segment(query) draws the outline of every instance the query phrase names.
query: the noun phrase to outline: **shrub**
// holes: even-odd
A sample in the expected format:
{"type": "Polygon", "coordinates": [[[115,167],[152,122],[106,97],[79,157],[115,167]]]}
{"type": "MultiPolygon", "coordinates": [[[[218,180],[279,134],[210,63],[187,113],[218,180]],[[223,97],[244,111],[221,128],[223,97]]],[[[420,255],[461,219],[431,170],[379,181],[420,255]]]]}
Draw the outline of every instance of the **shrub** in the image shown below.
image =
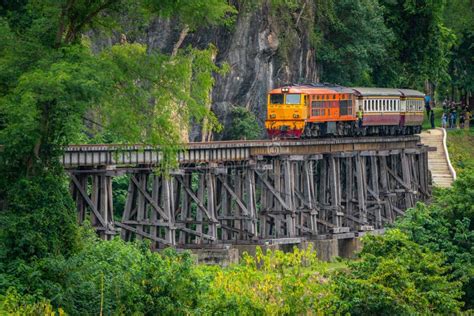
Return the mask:
{"type": "Polygon", "coordinates": [[[167,249],[161,253],[152,252],[147,243],[127,243],[117,238],[110,241],[103,241],[92,235],[86,235],[83,249],[68,258],[60,256],[54,256],[38,260],[28,267],[28,271],[22,275],[16,276],[21,284],[30,284],[23,290],[39,300],[46,298],[50,299],[52,305],[63,308],[70,315],[90,315],[102,313],[107,315],[116,314],[185,314],[190,312],[197,303],[198,288],[200,281],[193,273],[191,257],[189,253],[178,254],[175,250],[167,249]]]}
{"type": "Polygon", "coordinates": [[[402,315],[425,314],[457,314],[462,304],[458,301],[462,294],[460,282],[451,282],[446,275],[447,268],[443,267],[444,257],[434,253],[410,240],[407,235],[396,229],[392,229],[382,236],[368,236],[364,238],[364,247],[360,255],[360,260],[349,262],[350,271],[339,273],[335,279],[337,286],[337,293],[342,299],[342,306],[353,315],[402,315]]]}
{"type": "Polygon", "coordinates": [[[198,313],[220,315],[273,315],[306,314],[312,311],[316,313],[336,313],[334,302],[336,298],[332,291],[333,287],[330,282],[329,276],[325,269],[325,264],[318,261],[315,252],[310,248],[303,250],[295,248],[293,253],[284,253],[280,251],[268,251],[264,253],[259,247],[255,257],[244,255],[241,264],[225,269],[215,271],[216,275],[210,284],[209,290],[201,296],[198,313]]]}

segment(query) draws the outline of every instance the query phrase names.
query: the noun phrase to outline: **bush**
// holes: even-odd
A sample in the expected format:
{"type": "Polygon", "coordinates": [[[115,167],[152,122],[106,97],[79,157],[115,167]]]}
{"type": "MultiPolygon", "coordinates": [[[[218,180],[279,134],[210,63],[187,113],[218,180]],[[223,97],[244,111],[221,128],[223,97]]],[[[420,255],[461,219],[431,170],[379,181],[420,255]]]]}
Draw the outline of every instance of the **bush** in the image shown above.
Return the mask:
{"type": "Polygon", "coordinates": [[[102,313],[107,315],[140,313],[149,314],[185,314],[191,312],[197,303],[197,296],[199,292],[200,280],[194,275],[191,257],[189,253],[178,254],[175,250],[168,249],[161,253],[152,252],[147,243],[127,243],[117,238],[111,241],[103,241],[90,234],[85,234],[84,248],[68,258],[61,256],[53,256],[36,261],[30,266],[26,266],[25,273],[16,276],[18,283],[30,286],[23,288],[24,292],[29,294],[38,301],[44,298],[50,299],[53,306],[62,308],[70,315],[90,315],[102,313]]]}
{"type": "Polygon", "coordinates": [[[443,253],[445,260],[443,264],[450,269],[452,279],[462,281],[465,294],[463,298],[466,308],[474,308],[474,220],[474,171],[462,173],[451,189],[438,191],[432,204],[428,206],[419,203],[414,209],[409,210],[396,226],[408,235],[410,239],[434,252],[443,253]]]}
{"type": "Polygon", "coordinates": [[[210,284],[209,290],[201,296],[198,314],[229,315],[275,315],[306,314],[313,310],[315,314],[326,313],[331,314],[337,311],[334,303],[336,299],[328,274],[325,269],[325,264],[318,261],[315,252],[310,248],[303,250],[295,248],[293,253],[284,253],[280,251],[268,251],[264,254],[258,247],[255,258],[245,254],[241,264],[225,269],[216,269],[214,278],[210,284]]]}
{"type": "MultiPolygon", "coordinates": [[[[39,302],[28,302],[30,298],[20,296],[14,288],[10,288],[5,295],[0,295],[0,314],[3,315],[45,315],[55,316],[56,312],[52,306],[49,302],[44,300],[39,302]]],[[[57,309],[57,315],[65,315],[64,311],[61,309],[57,309]]]]}
{"type": "Polygon", "coordinates": [[[224,139],[229,140],[233,140],[246,139],[251,140],[260,138],[262,134],[262,130],[259,126],[255,114],[243,107],[235,107],[231,112],[232,121],[229,128],[224,136],[224,139]]]}
{"type": "Polygon", "coordinates": [[[350,270],[338,274],[335,279],[337,286],[337,293],[342,299],[342,306],[353,315],[403,315],[426,314],[457,314],[462,304],[458,300],[462,294],[459,282],[451,282],[446,275],[447,268],[443,267],[444,258],[415,243],[399,230],[391,229],[382,236],[368,236],[364,238],[364,247],[360,255],[360,260],[349,263],[350,270]]]}

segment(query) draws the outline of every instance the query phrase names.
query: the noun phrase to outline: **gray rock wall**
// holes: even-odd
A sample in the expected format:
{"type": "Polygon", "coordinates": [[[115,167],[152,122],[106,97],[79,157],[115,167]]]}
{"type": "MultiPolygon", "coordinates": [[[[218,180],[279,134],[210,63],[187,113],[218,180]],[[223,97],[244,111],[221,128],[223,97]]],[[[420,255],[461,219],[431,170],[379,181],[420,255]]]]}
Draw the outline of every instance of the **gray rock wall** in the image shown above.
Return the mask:
{"type": "MultiPolygon", "coordinates": [[[[220,139],[231,122],[232,118],[230,114],[233,107],[241,105],[256,114],[262,129],[262,138],[265,134],[263,126],[266,115],[266,93],[270,90],[283,84],[293,82],[312,82],[319,81],[314,56],[315,52],[310,43],[310,35],[314,26],[314,5],[312,1],[308,1],[300,8],[291,13],[284,8],[272,8],[267,0],[259,4],[251,4],[252,8],[246,7],[241,3],[248,3],[253,1],[236,0],[234,3],[239,12],[233,25],[229,27],[222,27],[199,29],[187,35],[181,47],[189,45],[200,48],[206,48],[210,43],[218,47],[217,63],[227,63],[230,67],[230,72],[223,76],[216,76],[216,83],[212,92],[212,109],[224,126],[224,132],[219,135],[214,135],[215,140],[220,139]]],[[[131,41],[146,43],[150,49],[166,53],[171,53],[183,28],[177,21],[166,19],[155,19],[142,32],[135,30],[129,33],[137,34],[134,38],[127,34],[127,38],[131,41]]],[[[201,141],[200,126],[195,126],[189,135],[191,141],[201,141]]],[[[111,44],[111,39],[101,42],[102,46],[111,44]]]]}

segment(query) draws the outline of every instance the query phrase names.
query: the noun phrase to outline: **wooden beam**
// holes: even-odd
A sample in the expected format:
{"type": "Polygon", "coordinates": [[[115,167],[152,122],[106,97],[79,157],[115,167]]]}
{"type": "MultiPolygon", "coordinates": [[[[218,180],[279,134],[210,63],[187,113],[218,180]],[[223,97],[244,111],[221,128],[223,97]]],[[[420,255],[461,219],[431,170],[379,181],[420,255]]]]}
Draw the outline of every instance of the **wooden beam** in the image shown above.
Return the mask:
{"type": "Polygon", "coordinates": [[[158,205],[148,193],[148,192],[141,187],[139,183],[136,179],[135,176],[131,176],[131,179],[140,192],[150,204],[164,219],[169,220],[169,218],[162,208],[158,205]]]}
{"type": "Polygon", "coordinates": [[[72,175],[71,173],[71,178],[75,185],[77,189],[80,193],[83,198],[91,209],[99,221],[101,225],[105,228],[107,228],[107,224],[87,194],[81,186],[78,180],[73,173],[72,175]]]}

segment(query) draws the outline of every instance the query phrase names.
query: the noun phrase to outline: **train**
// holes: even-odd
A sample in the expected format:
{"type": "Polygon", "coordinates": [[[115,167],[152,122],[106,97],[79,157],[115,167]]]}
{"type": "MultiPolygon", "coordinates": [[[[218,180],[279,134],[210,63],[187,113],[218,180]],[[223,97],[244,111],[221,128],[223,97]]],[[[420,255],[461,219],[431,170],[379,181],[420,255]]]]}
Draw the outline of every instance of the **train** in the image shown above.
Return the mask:
{"type": "Polygon", "coordinates": [[[269,138],[315,138],[333,136],[389,136],[418,134],[421,130],[424,114],[424,93],[410,89],[359,87],[353,88],[327,84],[290,84],[269,91],[267,99],[267,117],[265,125],[269,138]]]}

